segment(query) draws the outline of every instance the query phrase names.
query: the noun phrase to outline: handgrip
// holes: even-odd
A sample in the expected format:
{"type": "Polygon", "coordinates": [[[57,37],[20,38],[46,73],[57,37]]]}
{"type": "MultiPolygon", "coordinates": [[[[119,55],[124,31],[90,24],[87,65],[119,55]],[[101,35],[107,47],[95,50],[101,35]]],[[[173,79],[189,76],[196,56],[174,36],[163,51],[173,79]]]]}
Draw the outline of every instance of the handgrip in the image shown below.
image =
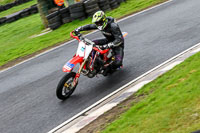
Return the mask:
{"type": "Polygon", "coordinates": [[[78,36],[74,36],[73,34],[74,32],[73,30],[70,34],[71,37],[76,39],[76,40],[80,41],[79,37],[78,36]]]}

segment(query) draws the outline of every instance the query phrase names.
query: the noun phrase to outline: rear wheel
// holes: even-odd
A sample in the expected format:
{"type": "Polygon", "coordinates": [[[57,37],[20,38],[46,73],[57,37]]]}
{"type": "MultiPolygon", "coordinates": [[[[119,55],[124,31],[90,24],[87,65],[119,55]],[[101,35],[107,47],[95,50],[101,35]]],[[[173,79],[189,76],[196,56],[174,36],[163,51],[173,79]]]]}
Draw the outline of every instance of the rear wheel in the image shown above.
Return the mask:
{"type": "Polygon", "coordinates": [[[58,98],[58,99],[63,100],[65,100],[71,96],[75,89],[77,85],[77,82],[76,85],[73,86],[73,82],[76,75],[76,74],[75,72],[71,72],[71,73],[66,74],[60,81],[58,84],[56,92],[56,94],[58,98]]]}

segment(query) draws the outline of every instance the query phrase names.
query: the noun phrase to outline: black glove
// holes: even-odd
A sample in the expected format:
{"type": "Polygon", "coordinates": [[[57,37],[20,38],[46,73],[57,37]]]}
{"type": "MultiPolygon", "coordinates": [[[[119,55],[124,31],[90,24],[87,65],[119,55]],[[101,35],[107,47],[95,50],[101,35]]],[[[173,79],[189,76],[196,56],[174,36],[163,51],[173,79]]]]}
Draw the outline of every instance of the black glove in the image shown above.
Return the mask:
{"type": "Polygon", "coordinates": [[[113,43],[109,43],[107,44],[98,46],[102,49],[106,49],[111,48],[115,45],[113,43]]]}
{"type": "Polygon", "coordinates": [[[82,27],[78,27],[78,28],[74,30],[74,32],[78,37],[80,34],[80,32],[82,27]]]}
{"type": "Polygon", "coordinates": [[[108,49],[108,47],[109,49],[108,44],[104,44],[106,45],[99,45],[99,48],[105,50],[103,49],[108,49]]]}

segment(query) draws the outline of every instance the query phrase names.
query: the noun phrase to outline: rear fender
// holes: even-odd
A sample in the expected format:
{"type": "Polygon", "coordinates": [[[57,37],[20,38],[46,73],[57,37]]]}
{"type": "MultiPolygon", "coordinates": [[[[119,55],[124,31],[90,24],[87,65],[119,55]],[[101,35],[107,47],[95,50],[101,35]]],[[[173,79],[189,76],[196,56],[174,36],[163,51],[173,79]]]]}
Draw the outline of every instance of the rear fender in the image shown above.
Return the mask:
{"type": "Polygon", "coordinates": [[[83,61],[83,57],[75,56],[63,66],[63,72],[71,72],[74,67],[75,67],[77,63],[82,63],[83,61]]]}

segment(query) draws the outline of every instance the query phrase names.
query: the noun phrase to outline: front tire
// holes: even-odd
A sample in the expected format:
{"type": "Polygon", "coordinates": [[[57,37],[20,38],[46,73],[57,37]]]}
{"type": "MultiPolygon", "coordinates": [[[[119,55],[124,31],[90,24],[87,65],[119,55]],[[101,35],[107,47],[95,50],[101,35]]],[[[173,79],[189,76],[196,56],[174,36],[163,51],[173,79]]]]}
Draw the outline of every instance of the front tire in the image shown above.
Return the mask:
{"type": "Polygon", "coordinates": [[[75,72],[71,72],[67,74],[60,80],[60,82],[58,84],[56,92],[57,98],[61,100],[65,100],[71,96],[75,89],[77,85],[77,82],[75,86],[72,85],[75,77],[76,75],[76,73],[75,72]]]}

